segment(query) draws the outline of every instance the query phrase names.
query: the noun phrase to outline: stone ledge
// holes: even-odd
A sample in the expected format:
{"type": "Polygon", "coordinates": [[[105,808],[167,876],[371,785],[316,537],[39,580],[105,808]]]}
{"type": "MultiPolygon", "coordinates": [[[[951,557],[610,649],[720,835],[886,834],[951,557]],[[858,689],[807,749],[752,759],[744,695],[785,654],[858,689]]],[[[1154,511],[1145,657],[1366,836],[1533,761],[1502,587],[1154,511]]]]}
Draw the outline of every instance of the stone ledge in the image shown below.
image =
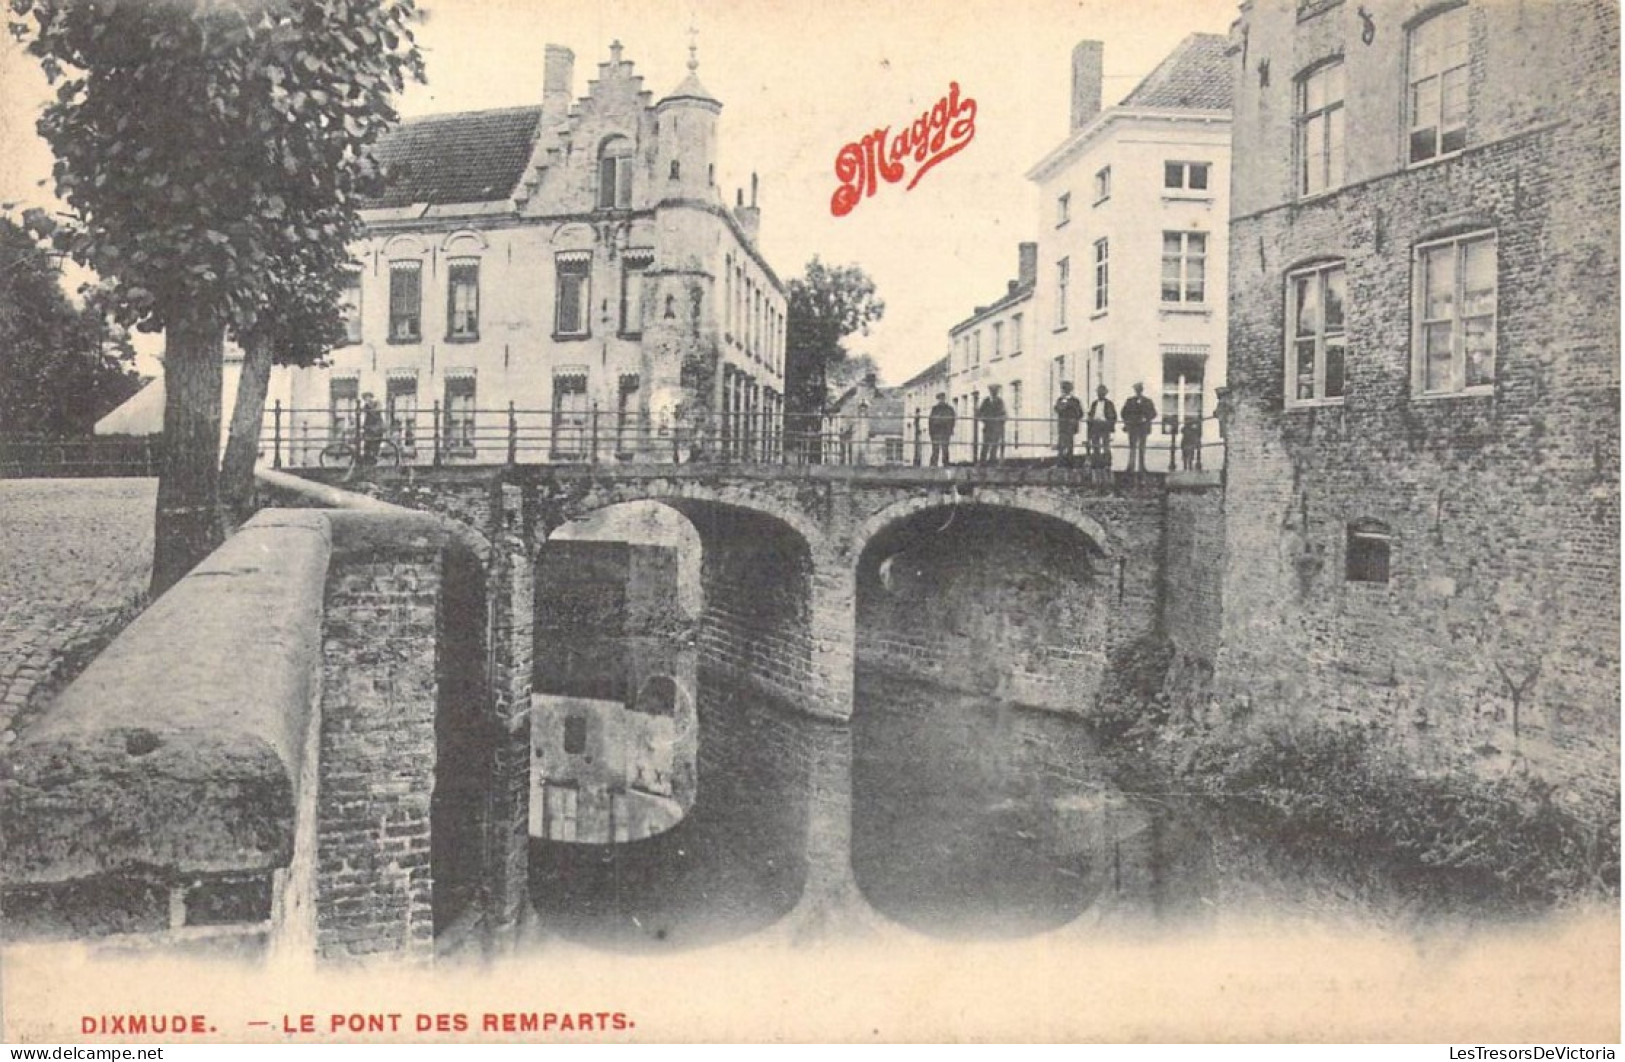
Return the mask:
{"type": "Polygon", "coordinates": [[[299,770],[319,672],[322,601],[332,543],[328,520],[322,513],[282,510],[259,514],[137,619],[64,693],[54,709],[8,754],[0,795],[6,826],[0,878],[8,886],[58,883],[135,868],[175,875],[285,867],[292,851],[299,770]]]}

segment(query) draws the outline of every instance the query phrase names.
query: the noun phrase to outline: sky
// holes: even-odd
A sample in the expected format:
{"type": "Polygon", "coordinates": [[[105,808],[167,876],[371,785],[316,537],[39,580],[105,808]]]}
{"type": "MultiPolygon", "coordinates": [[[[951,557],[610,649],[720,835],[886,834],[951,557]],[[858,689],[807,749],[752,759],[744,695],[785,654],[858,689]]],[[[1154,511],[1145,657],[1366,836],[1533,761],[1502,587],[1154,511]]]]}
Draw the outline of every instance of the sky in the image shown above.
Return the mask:
{"type": "MultiPolygon", "coordinates": [[[[723,103],[718,136],[717,176],[728,200],[759,173],[763,253],[783,281],[799,275],[810,258],[860,265],[873,279],[888,309],[869,335],[851,337],[848,348],[874,356],[886,382],[899,383],[946,352],[948,328],[1001,295],[1016,272],[1017,244],[1038,233],[1037,187],[1023,175],[1069,131],[1071,47],[1084,38],[1105,42],[1104,103],[1116,103],[1190,32],[1225,33],[1237,14],[1236,0],[964,0],[949,5],[898,0],[572,0],[429,0],[417,37],[427,60],[428,84],[409,87],[398,106],[405,116],[539,103],[544,45],[560,43],[575,51],[574,94],[580,97],[616,39],[657,100],[682,81],[693,27],[701,82],[723,103]],[[879,127],[899,129],[936,103],[955,81],[977,104],[975,137],[965,149],[929,171],[912,190],[886,184],[842,218],[830,214],[836,156],[844,145],[879,127]]],[[[0,50],[0,204],[49,205],[50,151],[33,133],[33,121],[51,92],[31,60],[7,37],[0,50]]]]}

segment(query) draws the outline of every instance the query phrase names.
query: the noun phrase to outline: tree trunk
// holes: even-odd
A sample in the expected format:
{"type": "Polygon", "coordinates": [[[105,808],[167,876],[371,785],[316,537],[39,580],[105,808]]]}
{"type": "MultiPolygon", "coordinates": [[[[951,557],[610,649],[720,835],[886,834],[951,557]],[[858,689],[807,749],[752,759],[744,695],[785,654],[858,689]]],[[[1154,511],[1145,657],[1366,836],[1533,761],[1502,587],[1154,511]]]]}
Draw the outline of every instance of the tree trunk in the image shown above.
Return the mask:
{"type": "Polygon", "coordinates": [[[167,330],[164,361],[165,402],[163,448],[156,510],[154,560],[150,592],[155,599],[210,553],[220,540],[217,512],[223,340],[225,330],[219,321],[188,319],[171,323],[167,330]]]}
{"type": "Polygon", "coordinates": [[[220,497],[223,524],[234,527],[248,517],[253,493],[253,473],[260,451],[263,416],[272,363],[271,347],[262,337],[245,342],[244,355],[220,477],[220,497]]]}

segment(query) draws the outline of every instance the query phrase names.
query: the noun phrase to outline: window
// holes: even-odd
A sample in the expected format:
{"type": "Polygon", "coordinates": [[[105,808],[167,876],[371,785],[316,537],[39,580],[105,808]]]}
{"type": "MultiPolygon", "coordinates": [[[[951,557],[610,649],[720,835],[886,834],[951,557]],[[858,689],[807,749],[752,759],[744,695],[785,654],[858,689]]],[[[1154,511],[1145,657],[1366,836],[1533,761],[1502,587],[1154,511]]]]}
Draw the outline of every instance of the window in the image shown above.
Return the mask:
{"type": "Polygon", "coordinates": [[[340,297],[340,306],[344,327],[344,344],[351,345],[360,343],[362,338],[362,278],[360,269],[350,269],[345,271],[344,282],[340,297]]]}
{"type": "Polygon", "coordinates": [[[590,252],[573,252],[559,255],[556,260],[557,277],[555,334],[562,337],[584,337],[590,333],[589,318],[590,294],[590,252]]]}
{"type": "Polygon", "coordinates": [[[1056,316],[1055,325],[1056,329],[1062,329],[1067,327],[1067,294],[1069,283],[1069,275],[1070,267],[1068,258],[1061,258],[1057,264],[1056,316]]]}
{"type": "Polygon", "coordinates": [[[1386,525],[1377,520],[1361,519],[1350,523],[1347,527],[1345,566],[1345,577],[1347,582],[1388,583],[1390,575],[1391,533],[1386,525]]]}
{"type": "Polygon", "coordinates": [[[447,337],[449,341],[477,341],[479,334],[479,262],[472,259],[450,259],[448,263],[448,316],[447,337]]]}
{"type": "Polygon", "coordinates": [[[971,334],[971,352],[970,361],[971,365],[975,366],[980,364],[981,347],[980,340],[980,331],[978,330],[971,334]]]}
{"type": "Polygon", "coordinates": [[[1003,332],[1004,326],[1002,322],[993,322],[992,327],[992,350],[991,357],[994,361],[1003,357],[1003,332]]]}
{"type": "Polygon", "coordinates": [[[640,387],[640,377],[635,372],[619,376],[617,391],[616,449],[618,455],[631,456],[637,450],[638,432],[638,394],[640,387]]]}
{"type": "Polygon", "coordinates": [[[1084,401],[1088,402],[1093,400],[1097,388],[1106,383],[1105,365],[1106,353],[1104,345],[1093,345],[1090,351],[1089,361],[1086,367],[1085,396],[1084,401]]]}
{"type": "Polygon", "coordinates": [[[409,457],[415,448],[417,412],[417,379],[414,373],[393,375],[386,380],[386,424],[390,437],[399,444],[404,454],[409,457]]]}
{"type": "Polygon", "coordinates": [[[1022,338],[1024,315],[1020,313],[1012,314],[1011,327],[1010,357],[1015,357],[1020,355],[1022,351],[1022,338]]]}
{"type": "Polygon", "coordinates": [[[544,822],[544,837],[554,841],[575,841],[577,837],[577,789],[572,785],[563,785],[547,782],[543,786],[542,815],[544,822]]]}
{"type": "Polygon", "coordinates": [[[475,380],[472,374],[449,376],[445,381],[444,402],[444,435],[446,452],[451,456],[473,457],[475,452],[475,380]]]}
{"type": "Polygon", "coordinates": [[[359,395],[358,379],[354,377],[333,378],[330,382],[330,404],[329,441],[344,440],[353,440],[356,429],[355,417],[359,395]]]}
{"type": "Polygon", "coordinates": [[[1097,312],[1107,310],[1109,301],[1109,246],[1106,237],[1094,242],[1094,280],[1095,284],[1094,305],[1097,312]]]}
{"type": "Polygon", "coordinates": [[[1070,193],[1063,193],[1057,198],[1056,209],[1056,227],[1064,226],[1070,221],[1070,193]]]}
{"type": "Polygon", "coordinates": [[[647,257],[635,257],[629,255],[623,258],[623,271],[620,310],[620,334],[627,336],[636,336],[641,334],[645,314],[644,305],[645,298],[644,289],[645,273],[651,263],[651,259],[647,257]]]}
{"type": "Polygon", "coordinates": [[[559,371],[553,378],[552,435],[551,455],[553,460],[572,460],[585,456],[589,414],[587,394],[587,375],[584,369],[559,371]]]}
{"type": "Polygon", "coordinates": [[[1421,394],[1440,394],[1491,388],[1493,384],[1497,293],[1497,247],[1494,233],[1477,233],[1419,246],[1415,271],[1417,291],[1417,327],[1415,339],[1416,386],[1421,394]]]}
{"type": "Polygon", "coordinates": [[[1165,163],[1165,189],[1172,190],[1207,191],[1209,187],[1209,178],[1210,164],[1205,162],[1179,162],[1171,161],[1165,163]]]}
{"type": "Polygon", "coordinates": [[[571,713],[564,718],[564,726],[563,749],[567,755],[581,755],[586,751],[587,739],[587,720],[583,714],[571,713]]]}
{"type": "Polygon", "coordinates": [[[1111,169],[1109,165],[1097,171],[1094,177],[1094,199],[1097,204],[1109,198],[1111,193],[1111,169]]]}
{"type": "Polygon", "coordinates": [[[1010,400],[1008,413],[1009,417],[1009,429],[1011,433],[1010,444],[1018,450],[1021,442],[1021,422],[1023,414],[1023,403],[1022,398],[1023,392],[1022,381],[1014,380],[1009,383],[1010,400]]]}
{"type": "Polygon", "coordinates": [[[1199,304],[1205,302],[1205,280],[1206,234],[1199,232],[1165,232],[1163,236],[1161,301],[1165,303],[1199,304]]]}
{"type": "Polygon", "coordinates": [[[1288,281],[1289,351],[1287,404],[1343,399],[1345,392],[1346,337],[1345,312],[1346,281],[1344,263],[1336,262],[1289,274],[1288,281]]]}
{"type": "Polygon", "coordinates": [[[1342,185],[1344,177],[1344,69],[1340,61],[1318,67],[1300,80],[1298,87],[1298,122],[1299,194],[1311,195],[1342,185]]]}
{"type": "Polygon", "coordinates": [[[1411,29],[1409,39],[1409,161],[1413,164],[1461,151],[1466,146],[1466,128],[1469,52],[1467,7],[1461,6],[1432,17],[1411,29]]]}
{"type": "Polygon", "coordinates": [[[395,261],[390,263],[390,308],[389,341],[394,343],[415,342],[421,340],[421,261],[395,261]]]}
{"type": "Polygon", "coordinates": [[[1180,424],[1189,419],[1199,420],[1203,415],[1203,396],[1205,367],[1207,352],[1202,348],[1164,347],[1162,353],[1163,379],[1161,413],[1165,419],[1176,419],[1180,424]]]}
{"type": "Polygon", "coordinates": [[[633,149],[631,141],[623,137],[614,137],[604,142],[599,155],[599,180],[597,205],[599,209],[625,209],[630,207],[633,159],[633,149]]]}

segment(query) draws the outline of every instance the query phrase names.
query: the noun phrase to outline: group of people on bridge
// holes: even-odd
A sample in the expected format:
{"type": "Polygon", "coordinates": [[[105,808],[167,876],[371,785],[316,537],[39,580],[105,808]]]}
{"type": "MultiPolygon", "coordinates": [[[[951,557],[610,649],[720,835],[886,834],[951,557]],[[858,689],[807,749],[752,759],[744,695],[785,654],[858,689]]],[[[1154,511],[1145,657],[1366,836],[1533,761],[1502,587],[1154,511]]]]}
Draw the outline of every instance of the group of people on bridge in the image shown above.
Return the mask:
{"type": "MultiPolygon", "coordinates": [[[[1126,471],[1146,472],[1146,444],[1158,412],[1140,382],[1133,385],[1134,394],[1124,402],[1120,415],[1105,385],[1098,386],[1096,396],[1086,411],[1070,380],[1060,383],[1061,393],[1054,406],[1057,465],[1072,468],[1076,461],[1075,446],[1080,427],[1086,426],[1087,467],[1098,470],[1111,470],[1111,442],[1120,420],[1130,444],[1126,471]]],[[[977,464],[992,464],[1004,460],[1006,423],[1010,419],[998,384],[992,384],[974,411],[978,441],[973,458],[977,464]]],[[[950,450],[959,415],[944,393],[939,393],[927,419],[931,444],[930,467],[951,465],[950,450]]],[[[1200,467],[1201,419],[1190,416],[1178,428],[1184,468],[1200,467]]]]}

